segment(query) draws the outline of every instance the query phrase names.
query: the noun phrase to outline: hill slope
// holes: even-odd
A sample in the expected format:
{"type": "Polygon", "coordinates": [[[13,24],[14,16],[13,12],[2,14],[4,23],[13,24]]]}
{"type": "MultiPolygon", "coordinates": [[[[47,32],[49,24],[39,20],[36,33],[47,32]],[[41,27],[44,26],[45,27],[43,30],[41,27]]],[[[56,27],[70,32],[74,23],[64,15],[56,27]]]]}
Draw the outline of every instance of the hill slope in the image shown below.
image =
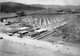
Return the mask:
{"type": "Polygon", "coordinates": [[[32,6],[41,7],[43,7],[48,9],[52,8],[50,9],[80,9],[80,6],[76,6],[68,5],[63,6],[59,5],[46,5],[36,4],[32,4],[32,6]]]}
{"type": "Polygon", "coordinates": [[[12,2],[3,2],[5,3],[0,3],[0,9],[1,7],[0,11],[3,12],[15,12],[23,10],[42,10],[46,8],[32,6],[23,4],[12,2]]]}

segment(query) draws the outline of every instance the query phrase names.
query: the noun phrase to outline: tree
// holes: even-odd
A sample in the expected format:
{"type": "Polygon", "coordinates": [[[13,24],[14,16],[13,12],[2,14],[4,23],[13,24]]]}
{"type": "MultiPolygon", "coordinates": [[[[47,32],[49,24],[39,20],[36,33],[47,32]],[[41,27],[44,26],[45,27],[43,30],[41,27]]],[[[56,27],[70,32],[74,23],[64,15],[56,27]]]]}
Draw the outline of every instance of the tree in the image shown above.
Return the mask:
{"type": "Polygon", "coordinates": [[[23,12],[25,11],[22,11],[15,13],[20,17],[27,15],[23,12]]]}

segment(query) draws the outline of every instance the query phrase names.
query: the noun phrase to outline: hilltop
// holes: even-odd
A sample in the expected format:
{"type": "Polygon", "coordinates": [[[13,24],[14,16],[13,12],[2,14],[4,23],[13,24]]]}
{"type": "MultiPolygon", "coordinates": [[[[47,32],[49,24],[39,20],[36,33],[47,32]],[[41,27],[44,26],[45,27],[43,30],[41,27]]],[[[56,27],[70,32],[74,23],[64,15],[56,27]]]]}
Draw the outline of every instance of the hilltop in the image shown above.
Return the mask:
{"type": "Polygon", "coordinates": [[[0,11],[3,12],[15,12],[25,10],[44,10],[46,8],[41,7],[37,7],[29,5],[19,3],[13,2],[3,2],[5,3],[0,3],[0,9],[1,7],[0,11]]]}

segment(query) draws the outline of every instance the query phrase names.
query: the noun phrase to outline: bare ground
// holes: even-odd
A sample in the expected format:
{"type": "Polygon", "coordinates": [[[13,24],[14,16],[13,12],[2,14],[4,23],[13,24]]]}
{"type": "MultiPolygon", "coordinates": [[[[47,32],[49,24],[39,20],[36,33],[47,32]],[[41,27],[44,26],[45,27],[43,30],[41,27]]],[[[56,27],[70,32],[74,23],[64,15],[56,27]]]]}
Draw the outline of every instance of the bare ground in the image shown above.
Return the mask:
{"type": "Polygon", "coordinates": [[[25,45],[17,43],[15,43],[5,40],[0,40],[0,55],[3,56],[72,56],[70,55],[64,54],[57,52],[52,51],[47,49],[39,48],[32,46],[25,45]]]}

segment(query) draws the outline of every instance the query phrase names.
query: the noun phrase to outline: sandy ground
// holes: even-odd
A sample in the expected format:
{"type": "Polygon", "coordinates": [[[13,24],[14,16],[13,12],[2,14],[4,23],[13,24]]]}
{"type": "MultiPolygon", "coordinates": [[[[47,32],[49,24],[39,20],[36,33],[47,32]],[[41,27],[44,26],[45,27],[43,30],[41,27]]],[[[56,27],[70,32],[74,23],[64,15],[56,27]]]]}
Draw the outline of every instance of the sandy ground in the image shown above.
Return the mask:
{"type": "Polygon", "coordinates": [[[11,42],[7,40],[0,40],[0,56],[72,56],[70,55],[64,54],[57,52],[52,51],[47,49],[42,48],[38,48],[34,46],[31,46],[23,44],[11,42]]]}

